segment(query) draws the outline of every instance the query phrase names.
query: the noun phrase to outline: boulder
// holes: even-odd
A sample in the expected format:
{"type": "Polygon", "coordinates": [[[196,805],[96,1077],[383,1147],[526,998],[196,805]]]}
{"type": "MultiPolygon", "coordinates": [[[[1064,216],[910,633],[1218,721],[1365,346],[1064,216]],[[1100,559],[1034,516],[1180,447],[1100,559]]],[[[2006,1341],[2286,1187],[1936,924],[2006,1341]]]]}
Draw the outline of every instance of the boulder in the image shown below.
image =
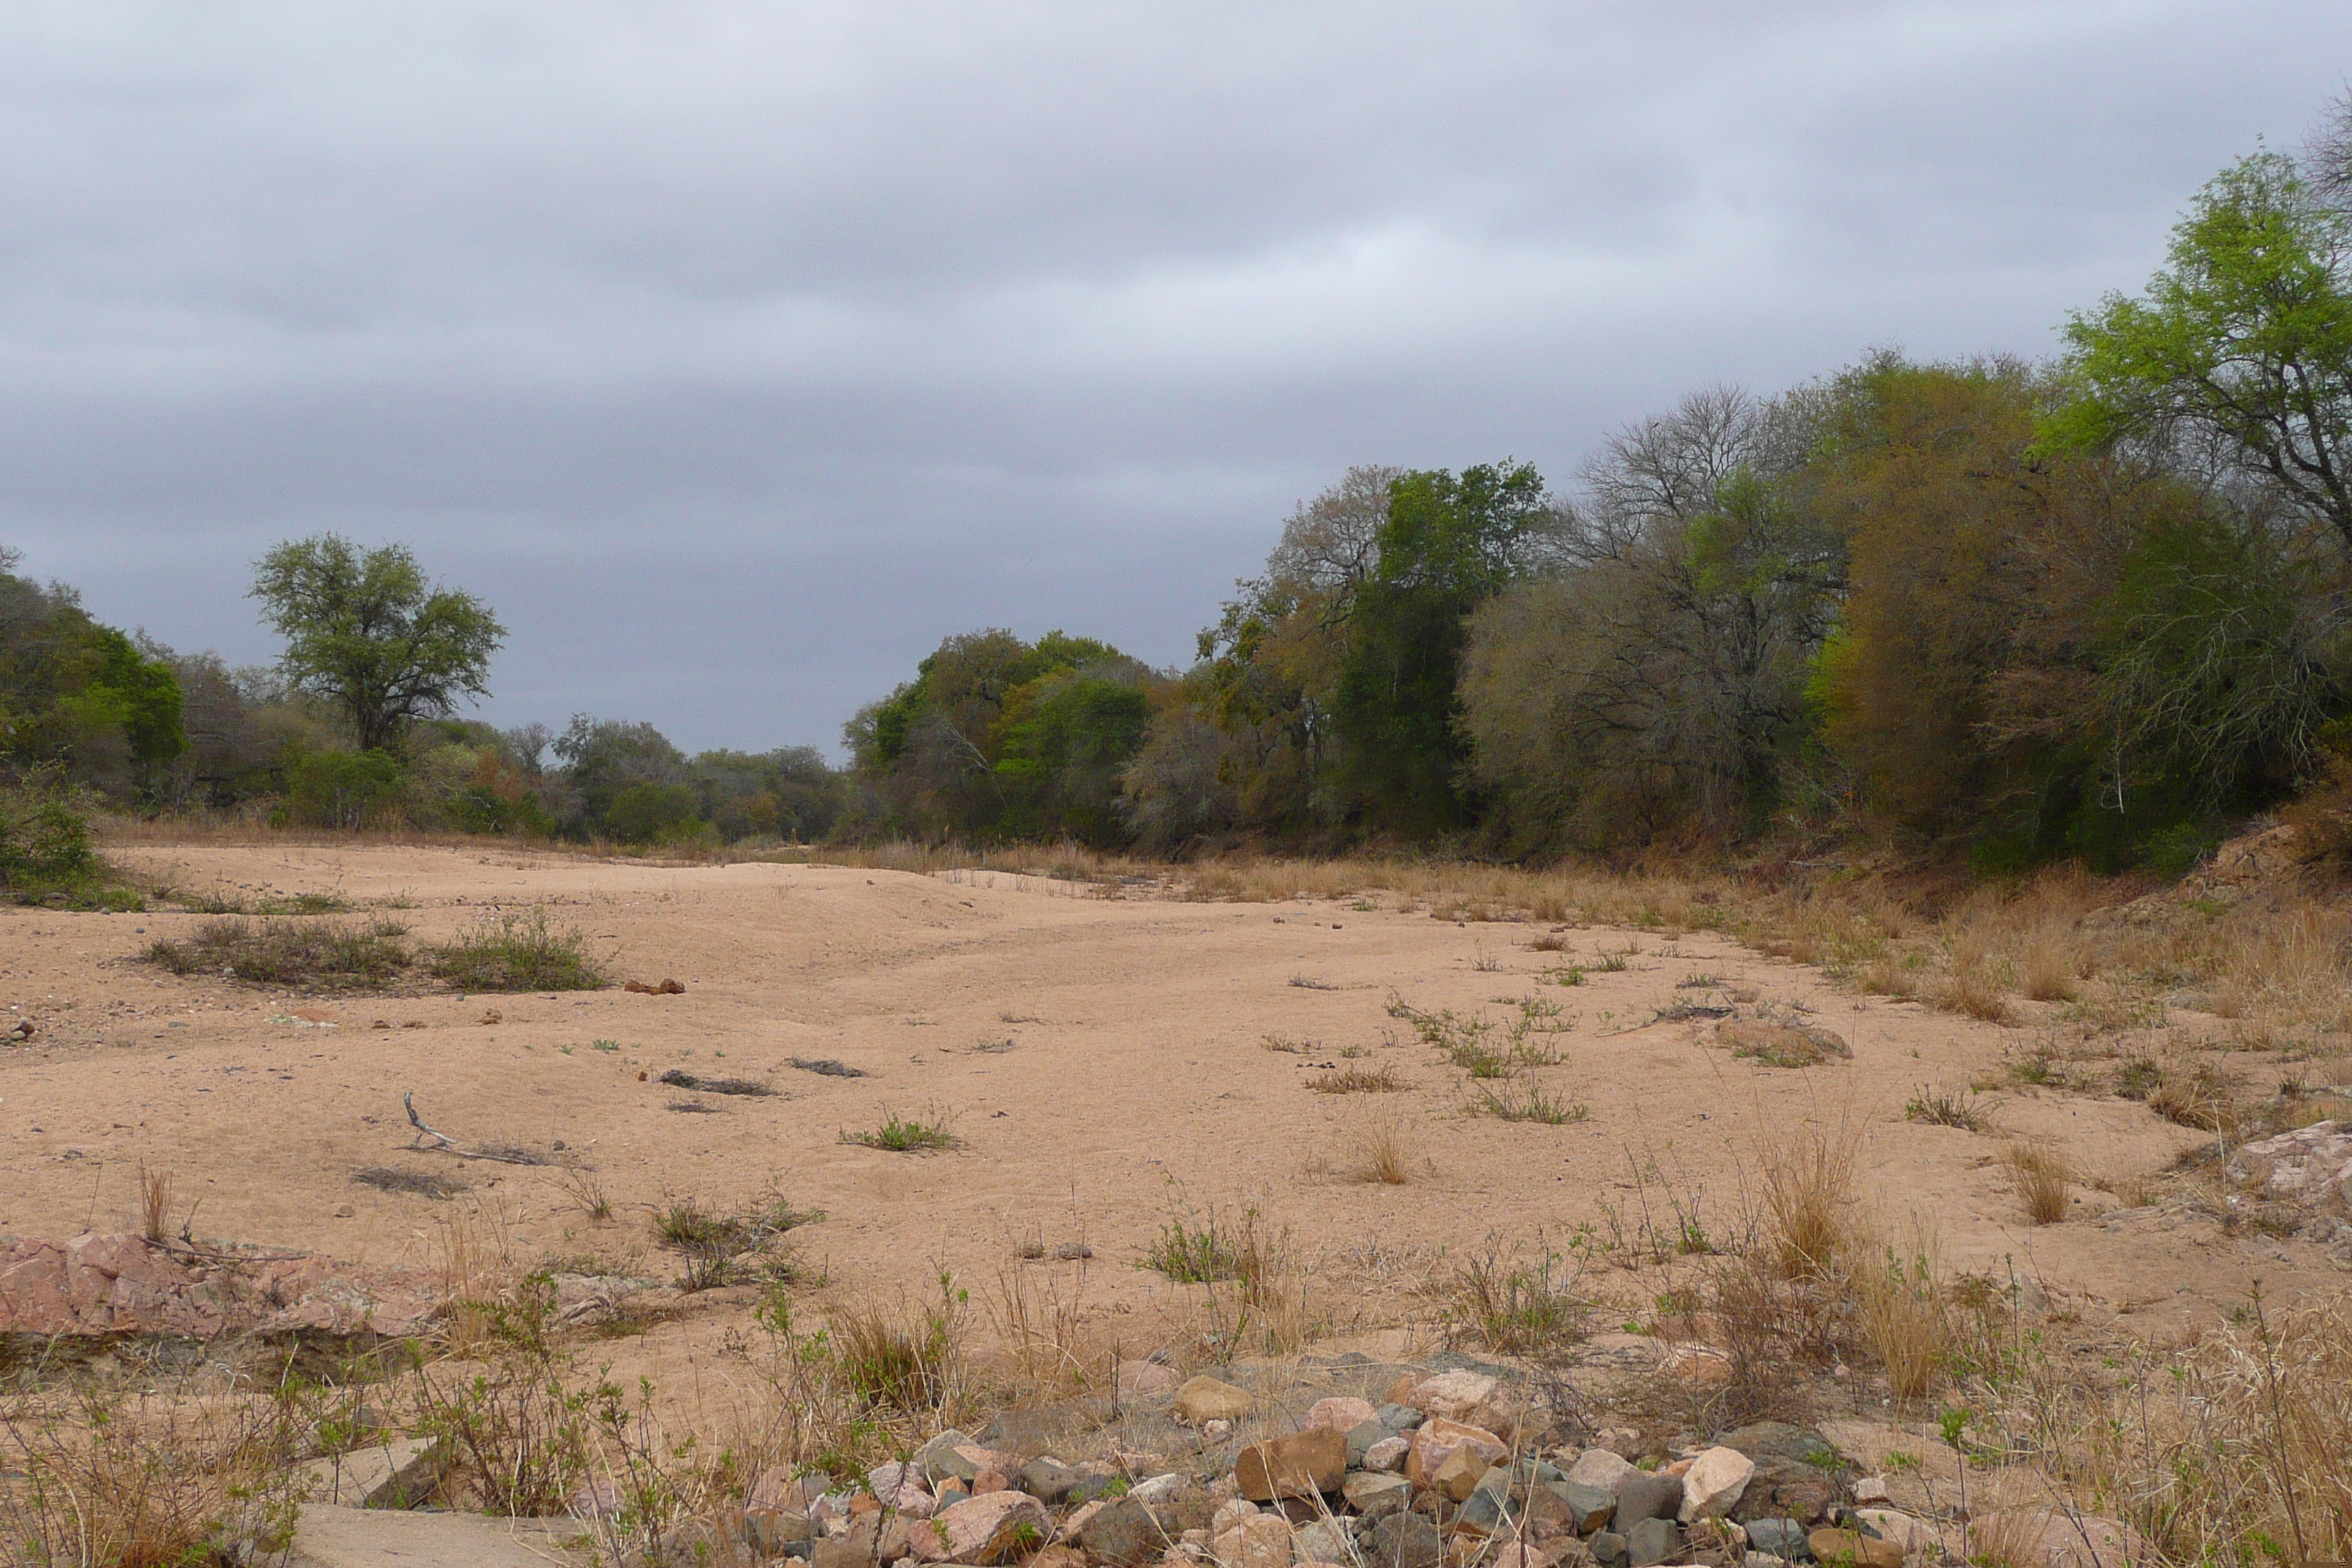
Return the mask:
{"type": "Polygon", "coordinates": [[[1235,1459],[1233,1474],[1242,1496],[1255,1501],[1268,1501],[1282,1498],[1306,1499],[1338,1490],[1347,1468],[1347,1441],[1341,1433],[1328,1426],[1315,1426],[1244,1447],[1235,1459]]]}
{"type": "Polygon", "coordinates": [[[1708,1448],[1695,1458],[1682,1476],[1683,1494],[1677,1517],[1686,1525],[1705,1517],[1721,1517],[1730,1510],[1755,1473],[1756,1462],[1735,1448],[1719,1446],[1708,1448]]]}
{"type": "Polygon", "coordinates": [[[1059,1507],[1066,1503],[1080,1476],[1079,1472],[1049,1457],[1041,1457],[1020,1468],[1016,1479],[1019,1488],[1050,1507],[1059,1507]]]}
{"type": "Polygon", "coordinates": [[[1612,1531],[1601,1531],[1594,1534],[1586,1543],[1595,1561],[1602,1568],[1624,1568],[1627,1558],[1627,1542],[1625,1537],[1612,1531]]]}
{"type": "Polygon", "coordinates": [[[1127,1494],[1133,1500],[1156,1509],[1173,1503],[1197,1489],[1187,1477],[1172,1472],[1165,1472],[1146,1479],[1134,1484],[1127,1494]]]}
{"type": "Polygon", "coordinates": [[[1359,1537],[1359,1551],[1366,1568],[1437,1568],[1445,1559],[1444,1542],[1434,1523],[1419,1514],[1409,1510],[1391,1514],[1377,1521],[1359,1537]]]}
{"type": "Polygon", "coordinates": [[[1632,1525],[1652,1518],[1675,1519],[1680,1510],[1683,1488],[1680,1477],[1639,1472],[1624,1480],[1618,1489],[1611,1528],[1618,1533],[1630,1535],[1632,1525]]]}
{"type": "Polygon", "coordinates": [[[1811,1530],[1807,1538],[1808,1548],[1823,1568],[1904,1568],[1906,1554],[1902,1545],[1853,1530],[1823,1527],[1811,1530]]]}
{"type": "MultiPolygon", "coordinates": [[[[1493,1468],[1477,1447],[1466,1443],[1453,1448],[1444,1462],[1425,1478],[1428,1489],[1457,1503],[1465,1501],[1493,1468]]],[[[1507,1487],[1508,1472],[1503,1471],[1502,1481],[1507,1487]]]]}
{"type": "Polygon", "coordinates": [[[913,1455],[912,1465],[917,1474],[934,1485],[948,1478],[969,1482],[977,1468],[959,1454],[958,1449],[973,1446],[971,1436],[958,1429],[950,1428],[923,1444],[913,1455]]]}
{"type": "Polygon", "coordinates": [[[1376,1407],[1370,1402],[1361,1398],[1334,1396],[1321,1399],[1309,1408],[1304,1425],[1307,1427],[1327,1427],[1345,1434],[1360,1426],[1376,1423],[1376,1407]]]}
{"type": "Polygon", "coordinates": [[[1203,1375],[1189,1379],[1177,1390],[1171,1411],[1177,1421],[1198,1426],[1211,1420],[1237,1420],[1254,1414],[1258,1406],[1255,1397],[1247,1391],[1203,1375]]]}
{"type": "Polygon", "coordinates": [[[1335,1517],[1319,1520],[1297,1527],[1292,1535],[1292,1556],[1296,1563],[1345,1563],[1353,1560],[1352,1534],[1348,1520],[1335,1517]]]}
{"type": "Polygon", "coordinates": [[[1366,1472],[1349,1475],[1343,1479],[1341,1490],[1347,1503],[1355,1510],[1360,1519],[1370,1521],[1410,1508],[1412,1493],[1412,1483],[1400,1475],[1366,1472]]]}
{"type": "Polygon", "coordinates": [[[1795,1520],[1780,1518],[1763,1518],[1748,1521],[1745,1526],[1749,1547],[1753,1550],[1782,1559],[1791,1559],[1809,1550],[1805,1527],[1795,1520]]]}
{"type": "Polygon", "coordinates": [[[1682,1533],[1677,1524],[1670,1518],[1652,1517],[1637,1521],[1625,1533],[1628,1568],[1650,1568],[1675,1561],[1682,1552],[1682,1533]]]}
{"type": "Polygon", "coordinates": [[[1490,1431],[1445,1419],[1432,1417],[1413,1431],[1403,1473],[1419,1487],[1428,1488],[1435,1472],[1460,1448],[1469,1446],[1490,1464],[1504,1459],[1508,1450],[1498,1436],[1490,1431]]]}
{"type": "Polygon", "coordinates": [[[2232,1179],[2273,1200],[2315,1206],[2335,1198],[2340,1205],[2352,1205],[2352,1121],[2330,1120],[2244,1145],[2231,1155],[2225,1169],[2232,1179]]]}
{"type": "Polygon", "coordinates": [[[1290,1568],[1293,1559],[1291,1527],[1277,1515],[1257,1514],[1240,1520],[1228,1531],[1214,1538],[1213,1548],[1219,1563],[1229,1568],[1290,1568]]]}
{"type": "Polygon", "coordinates": [[[1374,1418],[1382,1425],[1399,1432],[1410,1431],[1421,1425],[1425,1418],[1423,1413],[1409,1405],[1392,1402],[1381,1405],[1376,1409],[1374,1418]]]}
{"type": "Polygon", "coordinates": [[[1626,1478],[1641,1473],[1636,1467],[1618,1454],[1606,1448],[1595,1447],[1583,1451],[1567,1469],[1567,1479],[1574,1483],[1607,1492],[1613,1497],[1626,1478]]]}
{"type": "Polygon", "coordinates": [[[1394,1474],[1402,1471],[1412,1445],[1403,1435],[1392,1435],[1370,1445],[1363,1452],[1360,1468],[1371,1471],[1394,1474]]]}
{"type": "Polygon", "coordinates": [[[1514,1501],[1511,1469],[1499,1466],[1487,1468],[1465,1498],[1454,1521],[1457,1531],[1476,1535],[1493,1535],[1513,1528],[1520,1522],[1526,1510],[1514,1501]]]}
{"type": "Polygon", "coordinates": [[[1612,1518],[1617,1500],[1614,1492],[1577,1481],[1572,1478],[1550,1483],[1538,1489],[1544,1494],[1557,1499],[1564,1505],[1566,1517],[1578,1535],[1588,1534],[1607,1525],[1612,1518]]]}
{"type": "Polygon", "coordinates": [[[1006,1490],[973,1497],[943,1510],[909,1531],[909,1553],[919,1562],[993,1564],[1025,1556],[1050,1540],[1054,1526],[1042,1503],[1023,1492],[1006,1490]]]}
{"type": "Polygon", "coordinates": [[[1429,1415],[1462,1422],[1495,1397],[1500,1386],[1497,1379],[1490,1375],[1466,1371],[1450,1371],[1417,1382],[1405,1402],[1429,1415]]]}
{"type": "Polygon", "coordinates": [[[1901,1547],[1910,1558],[1921,1557],[1940,1547],[1941,1542],[1937,1532],[1922,1521],[1906,1512],[1884,1508],[1859,1508],[1854,1510],[1854,1517],[1867,1530],[1901,1547]]]}
{"type": "Polygon", "coordinates": [[[1849,1500],[1848,1483],[1853,1470],[1821,1433],[1785,1423],[1762,1422],[1725,1433],[1718,1444],[1738,1450],[1756,1462],[1757,1469],[1727,1516],[1741,1523],[1759,1518],[1791,1518],[1809,1526],[1822,1521],[1849,1500]]]}
{"type": "Polygon", "coordinates": [[[1169,1394],[1177,1389],[1182,1379],[1173,1369],[1150,1362],[1129,1360],[1119,1362],[1117,1371],[1117,1393],[1123,1399],[1148,1400],[1169,1394]]]}

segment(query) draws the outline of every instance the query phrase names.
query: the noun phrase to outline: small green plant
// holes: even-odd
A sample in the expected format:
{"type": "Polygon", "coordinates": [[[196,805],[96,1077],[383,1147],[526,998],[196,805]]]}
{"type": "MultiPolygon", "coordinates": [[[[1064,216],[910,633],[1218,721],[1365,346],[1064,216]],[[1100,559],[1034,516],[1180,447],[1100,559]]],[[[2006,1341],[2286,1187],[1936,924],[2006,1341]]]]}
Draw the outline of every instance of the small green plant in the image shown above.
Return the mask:
{"type": "Polygon", "coordinates": [[[1262,1037],[1261,1044],[1266,1051],[1281,1054],[1306,1055],[1315,1054],[1318,1048],[1315,1041],[1270,1033],[1262,1037]]]}
{"type": "Polygon", "coordinates": [[[1530,1079],[1525,1081],[1518,1095],[1507,1098],[1488,1088],[1480,1086],[1467,1108],[1472,1113],[1516,1122],[1530,1122],[1547,1125],[1561,1125],[1586,1121],[1590,1115],[1589,1106],[1547,1094],[1540,1084],[1530,1079]]]}
{"type": "Polygon", "coordinates": [[[608,1053],[617,1052],[622,1048],[618,1041],[605,1038],[598,1038],[591,1041],[591,1048],[598,1052],[608,1053]]]}
{"type": "Polygon", "coordinates": [[[1543,971],[1543,977],[1552,984],[1564,987],[1580,986],[1585,981],[1585,969],[1580,965],[1566,965],[1543,971]]]}
{"type": "Polygon", "coordinates": [[[950,1131],[946,1116],[934,1110],[927,1113],[931,1120],[910,1117],[903,1118],[895,1112],[886,1112],[886,1120],[880,1127],[869,1131],[844,1131],[839,1135],[841,1142],[898,1152],[939,1151],[954,1147],[958,1142],[950,1131]]]}
{"type": "Polygon", "coordinates": [[[823,1211],[799,1211],[783,1199],[772,1195],[756,1208],[733,1213],[708,1209],[692,1197],[668,1196],[655,1216],[656,1241],[681,1255],[685,1268],[678,1289],[689,1293],[730,1284],[740,1279],[754,1258],[789,1230],[824,1218],[823,1211]]]}
{"type": "Polygon", "coordinates": [[[557,928],[542,906],[526,912],[491,915],[459,934],[452,942],[431,950],[431,972],[445,983],[465,992],[573,991],[601,989],[609,983],[604,972],[587,951],[585,935],[575,928],[557,928]]]}
{"type": "Polygon", "coordinates": [[[1905,1114],[1907,1121],[1977,1132],[1985,1131],[1990,1120],[1970,1090],[1938,1090],[1922,1085],[1906,1106],[1905,1114]]]}
{"type": "Polygon", "coordinates": [[[2116,1078],[2116,1092],[2122,1098],[2145,1102],[2162,1086],[2164,1074],[2160,1066],[2154,1058],[2142,1057],[2126,1059],[2117,1067],[2116,1078]]]}
{"type": "Polygon", "coordinates": [[[1213,1209],[1203,1223],[1192,1224],[1186,1215],[1171,1216],[1146,1251],[1142,1263],[1175,1283],[1208,1283],[1236,1279],[1240,1273],[1239,1262],[1230,1244],[1220,1236],[1213,1209]]]}
{"type": "Polygon", "coordinates": [[[1548,1248],[1536,1262],[1504,1264],[1493,1251],[1456,1268],[1446,1291],[1453,1319],[1485,1348],[1501,1353],[1539,1356],[1582,1340],[1590,1327],[1591,1305],[1575,1292],[1578,1272],[1560,1254],[1548,1248]]]}

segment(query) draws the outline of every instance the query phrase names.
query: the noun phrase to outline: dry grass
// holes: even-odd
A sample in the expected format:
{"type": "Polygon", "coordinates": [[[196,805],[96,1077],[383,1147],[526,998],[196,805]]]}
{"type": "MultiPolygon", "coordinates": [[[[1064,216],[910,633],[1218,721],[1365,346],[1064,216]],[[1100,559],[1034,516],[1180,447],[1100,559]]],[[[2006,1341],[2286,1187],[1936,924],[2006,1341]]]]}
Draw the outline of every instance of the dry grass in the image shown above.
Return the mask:
{"type": "Polygon", "coordinates": [[[395,984],[415,961],[404,942],[405,926],[381,919],[358,927],[311,920],[225,918],[208,921],[185,941],[158,939],[143,954],[148,961],[177,975],[222,973],[248,984],[324,991],[375,991],[395,984]]]}
{"type": "Polygon", "coordinates": [[[1403,1185],[1432,1167],[1421,1152],[1402,1119],[1381,1115],[1350,1131],[1344,1146],[1345,1156],[1338,1171],[1347,1180],[1370,1184],[1403,1185]]]}
{"type": "Polygon", "coordinates": [[[169,1234],[174,1182],[171,1172],[152,1170],[142,1161],[137,1169],[137,1184],[140,1201],[139,1232],[149,1243],[161,1245],[169,1234]]]}
{"type": "Polygon", "coordinates": [[[1854,1139],[1843,1122],[1834,1129],[1809,1121],[1785,1142],[1764,1145],[1759,1153],[1763,1206],[1769,1224],[1774,1261],[1784,1277],[1811,1279],[1832,1273],[1847,1247],[1853,1182],[1854,1139]]]}
{"type": "Polygon", "coordinates": [[[1327,1071],[1309,1081],[1307,1087],[1315,1092],[1330,1095],[1372,1092],[1397,1092],[1408,1090],[1414,1086],[1399,1076],[1393,1068],[1384,1065],[1375,1068],[1351,1065],[1327,1071]]]}
{"type": "Polygon", "coordinates": [[[1589,1333],[1592,1307],[1577,1290],[1580,1270],[1568,1259],[1547,1248],[1536,1261],[1506,1263],[1491,1251],[1457,1267],[1444,1288],[1450,1320],[1456,1332],[1492,1352],[1540,1359],[1573,1345],[1589,1333]]]}
{"type": "Polygon", "coordinates": [[[2038,1226],[2059,1223],[2066,1217],[2073,1172],[2062,1158],[2045,1145],[2018,1141],[2007,1144],[2000,1156],[2021,1203],[2030,1219],[2038,1226]]]}

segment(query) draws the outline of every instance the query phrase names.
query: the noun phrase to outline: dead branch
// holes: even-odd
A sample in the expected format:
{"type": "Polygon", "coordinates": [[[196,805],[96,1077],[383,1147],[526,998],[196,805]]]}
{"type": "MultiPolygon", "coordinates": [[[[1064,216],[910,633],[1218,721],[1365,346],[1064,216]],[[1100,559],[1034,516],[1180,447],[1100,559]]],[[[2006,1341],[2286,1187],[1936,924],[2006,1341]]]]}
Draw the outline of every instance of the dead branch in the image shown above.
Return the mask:
{"type": "Polygon", "coordinates": [[[408,1148],[425,1152],[446,1152],[462,1159],[477,1159],[523,1165],[536,1165],[543,1163],[530,1155],[466,1148],[424,1121],[413,1103],[413,1090],[404,1090],[403,1102],[409,1121],[418,1131],[408,1148]]]}

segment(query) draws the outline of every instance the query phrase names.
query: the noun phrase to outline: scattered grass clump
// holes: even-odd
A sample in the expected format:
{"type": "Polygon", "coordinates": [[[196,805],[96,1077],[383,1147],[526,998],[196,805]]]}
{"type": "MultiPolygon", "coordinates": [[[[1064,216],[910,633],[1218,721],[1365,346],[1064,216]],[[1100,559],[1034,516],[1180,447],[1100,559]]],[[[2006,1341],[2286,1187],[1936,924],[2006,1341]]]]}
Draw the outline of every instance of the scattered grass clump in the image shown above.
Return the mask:
{"type": "Polygon", "coordinates": [[[408,928],[394,921],[377,920],[357,927],[274,918],[253,921],[239,916],[208,920],[185,940],[159,939],[147,948],[146,960],[178,975],[221,973],[248,984],[320,991],[381,990],[397,982],[415,962],[404,941],[408,928]]]}
{"type": "Polygon", "coordinates": [[[1301,973],[1294,973],[1287,981],[1288,985],[1297,988],[1319,991],[1335,991],[1339,989],[1338,985],[1301,973]]]}
{"type": "Polygon", "coordinates": [[[601,989],[610,983],[603,968],[587,951],[585,935],[576,928],[557,928],[543,907],[525,912],[490,915],[463,931],[452,942],[431,950],[430,971],[447,984],[466,992],[575,991],[601,989]]]}
{"type": "Polygon", "coordinates": [[[1546,1092],[1540,1084],[1529,1079],[1523,1081],[1517,1095],[1507,1096],[1481,1084],[1466,1108],[1472,1113],[1508,1121],[1562,1126],[1589,1119],[1591,1108],[1582,1102],[1567,1100],[1546,1092]]]}
{"type": "Polygon", "coordinates": [[[790,1058],[789,1065],[794,1068],[821,1076],[846,1079],[863,1078],[870,1075],[865,1070],[832,1058],[804,1058],[794,1057],[790,1058]]]}
{"type": "Polygon", "coordinates": [[[1852,1049],[1841,1037],[1828,1030],[1808,1025],[1767,1020],[1734,1018],[1717,1024],[1714,1031],[1716,1044],[1729,1048],[1735,1058],[1753,1059],[1778,1068],[1806,1068],[1853,1058],[1852,1049]]]}
{"type": "Polygon", "coordinates": [[[1261,1044],[1264,1049],[1276,1054],[1315,1055],[1320,1047],[1311,1039],[1297,1038],[1270,1032],[1261,1037],[1261,1044]]]}
{"type": "Polygon", "coordinates": [[[1401,1185],[1410,1183],[1417,1170],[1427,1169],[1427,1162],[1419,1156],[1404,1126],[1393,1117],[1381,1117],[1352,1131],[1347,1142],[1347,1158],[1339,1172],[1347,1180],[1370,1184],[1401,1185]]]}
{"type": "Polygon", "coordinates": [[[593,1222],[608,1222],[614,1218],[614,1205],[598,1174],[589,1167],[575,1164],[558,1167],[554,1173],[556,1184],[573,1204],[593,1222]]]}
{"type": "Polygon", "coordinates": [[[684,1270],[678,1288],[688,1294],[733,1283],[746,1273],[751,1261],[788,1231],[824,1217],[822,1211],[799,1211],[781,1198],[771,1198],[754,1209],[732,1213],[707,1208],[692,1197],[669,1196],[655,1215],[656,1240],[681,1255],[684,1270]]]}
{"type": "Polygon", "coordinates": [[[1499,1353],[1540,1357],[1580,1342],[1589,1331],[1591,1305],[1575,1292],[1578,1270],[1559,1254],[1548,1248],[1536,1263],[1505,1263],[1493,1252],[1458,1267],[1447,1284],[1446,1297],[1453,1322],[1486,1349],[1499,1353]]]}
{"type": "Polygon", "coordinates": [[[1922,1085],[1904,1108],[1906,1121],[1981,1133],[1990,1126],[1989,1115],[1979,1104],[1972,1090],[1939,1090],[1922,1085]]]}
{"type": "Polygon", "coordinates": [[[419,1195],[445,1202],[470,1189],[467,1183],[455,1177],[431,1173],[382,1165],[366,1167],[353,1172],[351,1181],[383,1192],[419,1195]]]}
{"type": "Polygon", "coordinates": [[[761,1081],[740,1079],[706,1079],[681,1069],[674,1068],[663,1072],[656,1081],[667,1086],[695,1091],[727,1096],[761,1098],[773,1096],[778,1092],[770,1085],[761,1081]]]}
{"type": "Polygon", "coordinates": [[[837,1370],[848,1390],[866,1404],[919,1416],[944,1409],[955,1400],[961,1383],[965,1302],[950,1278],[941,1275],[940,1300],[906,1314],[891,1314],[870,1301],[845,1307],[830,1313],[830,1335],[837,1370]]]}
{"type": "Polygon", "coordinates": [[[2186,1070],[2164,1072],[2157,1088],[2147,1096],[2147,1103],[2155,1113],[2174,1123],[2200,1131],[2218,1132],[2234,1127],[2237,1120],[2235,1087],[2222,1072],[2210,1062],[2200,1062],[2186,1070]]]}
{"type": "Polygon", "coordinates": [[[17,903],[75,910],[137,910],[146,907],[137,889],[120,885],[116,874],[92,846],[86,815],[64,789],[30,782],[0,785],[0,904],[17,903]]]}
{"type": "Polygon", "coordinates": [[[898,1152],[939,1151],[955,1147],[958,1141],[950,1131],[946,1116],[935,1110],[925,1113],[929,1120],[886,1112],[886,1120],[878,1129],[840,1132],[841,1142],[898,1152]]]}
{"type": "Polygon", "coordinates": [[[2055,1225],[2066,1217],[2072,1173],[2056,1152],[2042,1145],[2017,1141],[2007,1145],[2000,1157],[2030,1220],[2037,1226],[2055,1225]]]}
{"type": "Polygon", "coordinates": [[[1330,1095],[1367,1092],[1396,1092],[1410,1089],[1412,1086],[1398,1075],[1393,1068],[1384,1065],[1375,1068],[1350,1065],[1326,1072],[1311,1080],[1307,1087],[1315,1092],[1330,1095]]]}

